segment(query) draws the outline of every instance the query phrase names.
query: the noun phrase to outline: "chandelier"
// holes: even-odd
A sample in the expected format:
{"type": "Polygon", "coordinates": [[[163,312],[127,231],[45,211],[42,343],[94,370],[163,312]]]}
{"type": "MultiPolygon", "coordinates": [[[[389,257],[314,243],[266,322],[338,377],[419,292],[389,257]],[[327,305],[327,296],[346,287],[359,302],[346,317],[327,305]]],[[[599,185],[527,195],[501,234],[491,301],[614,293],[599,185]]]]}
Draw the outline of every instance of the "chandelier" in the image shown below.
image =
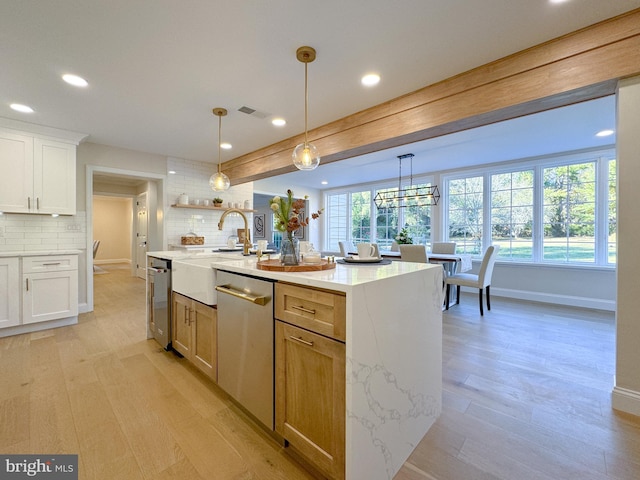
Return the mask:
{"type": "Polygon", "coordinates": [[[439,190],[437,185],[429,186],[413,186],[412,169],[412,159],[415,154],[409,153],[397,157],[399,161],[399,169],[398,188],[384,191],[379,191],[374,198],[374,203],[378,209],[385,208],[390,209],[410,207],[414,207],[433,206],[437,205],[440,198],[439,190]],[[402,160],[407,158],[411,160],[411,169],[410,186],[402,189],[402,160]]]}

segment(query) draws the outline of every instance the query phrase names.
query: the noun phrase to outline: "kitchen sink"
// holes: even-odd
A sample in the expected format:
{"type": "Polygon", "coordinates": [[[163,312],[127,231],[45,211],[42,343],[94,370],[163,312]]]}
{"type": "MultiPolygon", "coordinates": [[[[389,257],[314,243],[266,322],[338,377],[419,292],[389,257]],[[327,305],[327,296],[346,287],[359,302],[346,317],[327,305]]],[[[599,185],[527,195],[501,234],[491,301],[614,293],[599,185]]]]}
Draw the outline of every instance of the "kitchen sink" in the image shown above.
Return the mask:
{"type": "Polygon", "coordinates": [[[173,261],[172,268],[172,290],[208,305],[215,305],[217,302],[215,287],[216,283],[216,271],[210,266],[213,260],[212,256],[198,258],[191,258],[173,261]]]}

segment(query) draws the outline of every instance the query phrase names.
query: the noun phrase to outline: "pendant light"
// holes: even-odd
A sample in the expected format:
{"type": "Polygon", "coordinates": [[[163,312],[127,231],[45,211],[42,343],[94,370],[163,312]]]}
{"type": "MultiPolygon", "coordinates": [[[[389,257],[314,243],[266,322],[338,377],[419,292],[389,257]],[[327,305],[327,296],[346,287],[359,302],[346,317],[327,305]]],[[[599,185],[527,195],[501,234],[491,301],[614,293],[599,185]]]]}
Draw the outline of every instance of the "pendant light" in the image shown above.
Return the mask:
{"type": "Polygon", "coordinates": [[[221,172],[221,130],[222,116],[227,116],[227,110],[223,108],[215,108],[212,110],[214,115],[218,116],[219,120],[218,127],[218,171],[210,177],[209,182],[210,187],[215,191],[224,191],[229,189],[230,185],[230,180],[227,175],[221,172]]]}
{"type": "Polygon", "coordinates": [[[378,209],[397,209],[409,207],[437,206],[440,198],[439,190],[437,185],[419,186],[413,186],[412,162],[414,154],[410,153],[398,156],[399,165],[398,188],[378,192],[374,198],[374,203],[378,209]],[[411,168],[410,187],[402,189],[402,159],[411,159],[411,168]]]}
{"type": "Polygon", "coordinates": [[[320,156],[316,147],[312,144],[308,142],[307,114],[308,110],[308,80],[307,71],[308,63],[313,62],[316,57],[316,50],[308,46],[304,46],[297,49],[296,55],[297,59],[305,65],[305,110],[304,117],[305,121],[304,138],[304,142],[296,146],[292,155],[293,162],[296,167],[301,170],[313,170],[320,164],[320,156]]]}

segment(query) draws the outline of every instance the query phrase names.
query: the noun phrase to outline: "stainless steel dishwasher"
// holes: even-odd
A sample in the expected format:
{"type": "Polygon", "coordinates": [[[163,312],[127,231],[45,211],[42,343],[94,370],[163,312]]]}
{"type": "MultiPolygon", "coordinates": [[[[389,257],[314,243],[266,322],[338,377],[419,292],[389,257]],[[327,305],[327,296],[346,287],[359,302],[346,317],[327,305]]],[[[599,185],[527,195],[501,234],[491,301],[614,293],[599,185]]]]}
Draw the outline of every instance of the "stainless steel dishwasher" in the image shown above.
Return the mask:
{"type": "Polygon", "coordinates": [[[270,429],[274,430],[274,331],[273,282],[263,279],[218,270],[216,282],[218,314],[218,384],[252,415],[270,429]]]}
{"type": "Polygon", "coordinates": [[[171,260],[158,258],[149,256],[147,260],[147,317],[149,331],[158,343],[166,350],[171,350],[171,337],[170,333],[171,317],[171,260]]]}

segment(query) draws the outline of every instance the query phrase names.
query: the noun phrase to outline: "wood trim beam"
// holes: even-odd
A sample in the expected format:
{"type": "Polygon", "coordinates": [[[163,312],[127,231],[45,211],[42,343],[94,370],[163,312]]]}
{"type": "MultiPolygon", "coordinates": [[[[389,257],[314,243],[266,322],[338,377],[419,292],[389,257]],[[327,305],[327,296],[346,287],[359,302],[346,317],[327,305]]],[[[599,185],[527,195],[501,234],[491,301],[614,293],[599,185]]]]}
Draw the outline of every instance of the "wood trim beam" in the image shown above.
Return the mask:
{"type": "MultiPolygon", "coordinates": [[[[618,79],[640,74],[640,8],[517,53],[320,127],[309,132],[309,138],[322,153],[322,163],[330,163],[352,157],[410,143],[605,96],[614,93],[618,79]]],[[[301,134],[223,163],[222,168],[234,185],[294,171],[290,152],[304,139],[301,134]]]]}

